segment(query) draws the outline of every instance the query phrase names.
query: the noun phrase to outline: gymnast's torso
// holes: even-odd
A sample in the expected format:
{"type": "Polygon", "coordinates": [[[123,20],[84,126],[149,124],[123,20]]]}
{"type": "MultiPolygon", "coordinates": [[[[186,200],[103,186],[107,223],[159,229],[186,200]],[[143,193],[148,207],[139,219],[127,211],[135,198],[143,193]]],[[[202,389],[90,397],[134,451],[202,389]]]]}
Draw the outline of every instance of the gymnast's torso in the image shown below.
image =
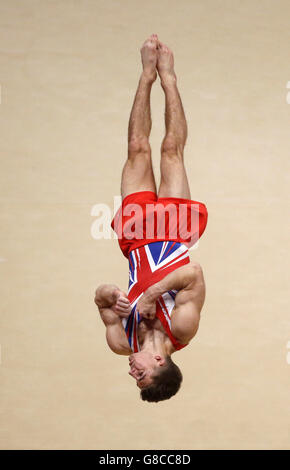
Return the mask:
{"type": "Polygon", "coordinates": [[[156,302],[156,316],[154,320],[144,320],[136,309],[137,303],[148,287],[158,282],[171,272],[180,267],[190,262],[188,252],[188,248],[182,243],[171,241],[156,241],[132,250],[129,254],[129,283],[127,295],[131,305],[131,313],[127,318],[123,318],[122,322],[130,348],[134,352],[138,352],[142,344],[142,340],[149,329],[157,329],[166,333],[176,350],[182,349],[187,344],[181,344],[173,335],[171,329],[171,317],[175,304],[175,297],[178,291],[176,290],[171,290],[161,295],[156,302]]]}

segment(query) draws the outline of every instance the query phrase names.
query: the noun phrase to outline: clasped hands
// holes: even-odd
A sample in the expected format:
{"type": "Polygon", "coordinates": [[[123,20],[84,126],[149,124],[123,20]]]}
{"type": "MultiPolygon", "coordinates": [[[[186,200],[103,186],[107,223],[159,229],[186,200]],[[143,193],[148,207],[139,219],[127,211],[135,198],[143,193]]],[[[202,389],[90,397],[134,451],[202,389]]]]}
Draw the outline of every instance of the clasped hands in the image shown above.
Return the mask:
{"type": "MultiPolygon", "coordinates": [[[[129,300],[127,296],[124,292],[117,288],[114,294],[115,298],[115,302],[111,307],[114,312],[120,317],[126,318],[130,315],[132,308],[129,300]]],[[[155,318],[156,314],[156,300],[153,301],[147,298],[144,294],[137,303],[136,309],[143,318],[151,320],[155,318]]]]}

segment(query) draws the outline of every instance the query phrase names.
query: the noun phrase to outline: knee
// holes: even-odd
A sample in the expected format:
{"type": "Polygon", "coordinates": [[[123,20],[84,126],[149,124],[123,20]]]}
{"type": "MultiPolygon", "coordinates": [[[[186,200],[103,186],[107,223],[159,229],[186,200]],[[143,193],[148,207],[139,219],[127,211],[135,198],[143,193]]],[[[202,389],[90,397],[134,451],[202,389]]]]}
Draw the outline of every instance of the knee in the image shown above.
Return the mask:
{"type": "Polygon", "coordinates": [[[161,155],[166,158],[175,160],[177,158],[179,159],[184,157],[183,156],[184,145],[179,144],[176,138],[171,136],[169,137],[165,137],[165,138],[162,143],[161,148],[161,155]]]}
{"type": "Polygon", "coordinates": [[[147,138],[141,138],[137,137],[129,140],[128,145],[128,158],[129,160],[133,160],[140,155],[144,157],[148,156],[150,158],[151,154],[151,150],[149,142],[147,138]]]}

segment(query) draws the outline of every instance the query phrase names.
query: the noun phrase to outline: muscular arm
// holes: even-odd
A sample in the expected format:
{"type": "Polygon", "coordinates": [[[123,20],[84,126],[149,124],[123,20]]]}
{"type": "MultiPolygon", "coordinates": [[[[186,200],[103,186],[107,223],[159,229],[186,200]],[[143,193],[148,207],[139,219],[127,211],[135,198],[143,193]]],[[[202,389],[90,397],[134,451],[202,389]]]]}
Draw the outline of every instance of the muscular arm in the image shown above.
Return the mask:
{"type": "Polygon", "coordinates": [[[159,296],[168,291],[173,289],[178,291],[175,300],[175,307],[171,317],[172,327],[172,331],[175,337],[183,343],[187,343],[196,333],[198,328],[200,317],[200,312],[204,303],[205,297],[205,285],[201,266],[197,263],[191,263],[174,271],[169,274],[160,281],[147,289],[140,301],[140,314],[146,317],[146,314],[149,313],[159,296]]]}
{"type": "Polygon", "coordinates": [[[132,352],[129,346],[120,317],[127,316],[128,309],[125,302],[120,304],[118,310],[116,307],[118,299],[126,297],[126,294],[119,289],[116,285],[104,284],[98,287],[95,293],[95,302],[98,307],[102,320],[106,327],[106,337],[108,345],[113,352],[123,355],[127,355],[132,352]]]}
{"type": "Polygon", "coordinates": [[[116,323],[118,320],[118,316],[111,308],[116,301],[116,295],[119,289],[116,285],[108,284],[104,284],[99,286],[96,290],[95,295],[95,300],[94,298],[95,303],[98,307],[101,317],[105,325],[110,324],[116,323]]]}
{"type": "Polygon", "coordinates": [[[101,314],[103,320],[105,324],[115,321],[115,316],[122,317],[127,317],[130,313],[130,303],[125,293],[119,289],[116,285],[108,284],[103,284],[96,289],[95,296],[95,302],[98,307],[101,314]],[[111,313],[107,312],[107,310],[111,310],[111,313]]]}
{"type": "Polygon", "coordinates": [[[186,288],[190,285],[196,280],[197,268],[197,264],[191,263],[177,269],[166,276],[160,281],[147,289],[146,293],[152,300],[156,300],[159,296],[168,291],[173,289],[179,291],[186,288]]]}
{"type": "Polygon", "coordinates": [[[111,284],[102,284],[96,289],[95,294],[95,302],[98,306],[103,307],[108,307],[112,305],[115,302],[116,298],[116,293],[119,289],[118,286],[111,284]]]}

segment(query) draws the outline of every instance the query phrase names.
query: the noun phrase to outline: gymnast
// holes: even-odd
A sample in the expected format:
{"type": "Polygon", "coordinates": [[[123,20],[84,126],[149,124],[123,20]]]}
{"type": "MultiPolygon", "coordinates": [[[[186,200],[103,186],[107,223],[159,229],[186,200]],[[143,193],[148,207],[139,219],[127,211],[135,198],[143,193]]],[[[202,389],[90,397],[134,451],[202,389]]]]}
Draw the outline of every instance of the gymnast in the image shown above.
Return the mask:
{"type": "Polygon", "coordinates": [[[101,284],[95,292],[95,301],[106,329],[106,338],[109,348],[116,354],[128,356],[129,364],[129,374],[136,382],[142,401],[155,402],[168,399],[177,393],[182,381],[182,374],[179,368],[172,360],[172,354],[187,346],[196,334],[199,326],[200,315],[205,299],[205,283],[202,269],[199,263],[190,261],[188,249],[197,242],[206,228],[208,214],[204,203],[192,200],[183,158],[183,153],[187,137],[187,124],[177,84],[177,78],[174,69],[174,55],[167,45],[161,42],[156,34],[152,34],[141,47],[142,71],[129,120],[128,133],[128,156],[123,169],[121,181],[122,204],[112,221],[111,227],[117,233],[120,249],[129,262],[129,285],[127,293],[114,284],[101,284]],[[161,145],[161,177],[158,192],[153,171],[149,138],[151,128],[150,95],[152,86],[158,75],[165,95],[165,136],[161,145]]]}

